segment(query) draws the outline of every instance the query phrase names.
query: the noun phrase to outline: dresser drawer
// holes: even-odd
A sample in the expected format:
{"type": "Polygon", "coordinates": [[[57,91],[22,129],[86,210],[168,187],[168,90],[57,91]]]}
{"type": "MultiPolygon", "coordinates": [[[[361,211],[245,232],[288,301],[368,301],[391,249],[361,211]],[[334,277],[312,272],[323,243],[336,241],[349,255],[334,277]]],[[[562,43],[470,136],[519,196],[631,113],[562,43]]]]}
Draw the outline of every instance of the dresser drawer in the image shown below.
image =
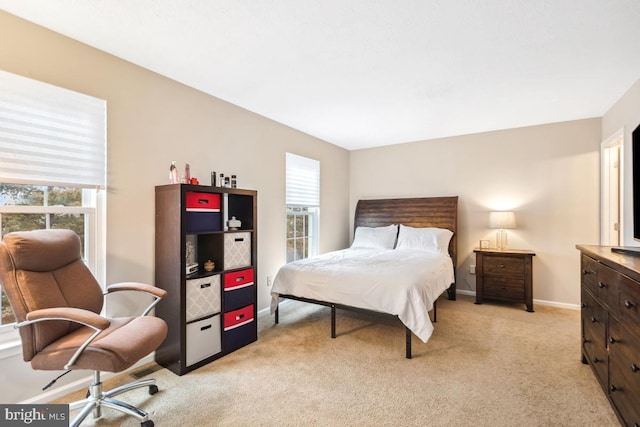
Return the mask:
{"type": "Polygon", "coordinates": [[[610,334],[609,367],[610,371],[609,384],[610,397],[629,425],[633,425],[633,421],[640,424],[640,419],[638,411],[640,407],[640,341],[614,318],[610,318],[610,334]]]}
{"type": "Polygon", "coordinates": [[[640,336],[640,284],[637,282],[625,276],[622,276],[618,288],[618,294],[616,310],[620,317],[620,320],[636,334],[634,335],[640,336]]]}
{"type": "Polygon", "coordinates": [[[496,256],[491,256],[489,257],[484,257],[483,264],[483,270],[484,274],[489,275],[512,276],[524,276],[524,259],[520,257],[496,256]]]}
{"type": "Polygon", "coordinates": [[[582,310],[581,314],[583,338],[583,347],[584,355],[595,372],[596,376],[603,387],[606,388],[608,383],[607,371],[608,361],[606,337],[607,331],[607,319],[608,315],[606,311],[594,298],[589,292],[582,290],[582,310]]]}
{"type": "Polygon", "coordinates": [[[581,267],[582,281],[583,285],[590,289],[595,293],[597,293],[598,269],[599,263],[595,260],[583,254],[581,258],[582,269],[581,267]]]}
{"type": "Polygon", "coordinates": [[[598,272],[595,287],[595,294],[600,301],[606,306],[613,309],[616,307],[618,290],[618,286],[621,281],[629,278],[627,278],[618,272],[604,265],[600,264],[598,267],[598,272]]]}
{"type": "Polygon", "coordinates": [[[486,276],[484,279],[484,290],[483,292],[485,297],[491,299],[495,299],[518,302],[525,302],[525,294],[524,279],[504,277],[494,276],[486,276]]]}
{"type": "Polygon", "coordinates": [[[582,290],[582,312],[581,312],[583,331],[583,338],[596,345],[606,350],[607,343],[606,338],[608,313],[595,299],[589,292],[582,290]]]}

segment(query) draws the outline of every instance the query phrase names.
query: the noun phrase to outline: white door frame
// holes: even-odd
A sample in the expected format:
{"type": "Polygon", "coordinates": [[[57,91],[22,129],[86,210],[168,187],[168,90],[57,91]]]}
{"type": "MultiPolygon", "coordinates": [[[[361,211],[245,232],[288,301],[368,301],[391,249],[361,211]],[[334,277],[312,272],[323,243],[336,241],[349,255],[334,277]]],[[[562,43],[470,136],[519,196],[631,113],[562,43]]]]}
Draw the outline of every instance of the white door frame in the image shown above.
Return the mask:
{"type": "Polygon", "coordinates": [[[600,244],[605,245],[622,245],[624,233],[623,226],[624,223],[622,217],[624,201],[623,194],[624,194],[623,183],[624,169],[624,128],[621,128],[608,138],[601,143],[600,152],[601,163],[600,168],[601,185],[600,192],[601,196],[600,200],[601,216],[600,244]],[[611,235],[610,223],[617,223],[617,240],[615,235],[611,235]],[[612,188],[617,188],[617,195],[611,194],[612,188]],[[617,185],[611,180],[617,178],[617,185]],[[612,161],[617,157],[617,162],[612,161]]]}

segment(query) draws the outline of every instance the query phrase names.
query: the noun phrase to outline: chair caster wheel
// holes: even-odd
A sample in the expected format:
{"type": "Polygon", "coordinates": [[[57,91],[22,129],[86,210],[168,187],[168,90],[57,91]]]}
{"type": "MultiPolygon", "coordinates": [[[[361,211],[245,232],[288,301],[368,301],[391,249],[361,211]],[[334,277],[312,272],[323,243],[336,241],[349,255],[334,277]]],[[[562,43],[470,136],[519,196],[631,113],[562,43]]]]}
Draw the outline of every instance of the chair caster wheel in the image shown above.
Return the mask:
{"type": "Polygon", "coordinates": [[[154,427],[154,422],[151,420],[147,420],[149,421],[143,422],[141,423],[141,427],[154,427]]]}
{"type": "MultiPolygon", "coordinates": [[[[149,394],[152,395],[156,394],[159,390],[157,386],[158,385],[150,385],[149,388],[149,394]]],[[[148,427],[152,427],[153,425],[154,424],[150,424],[152,425],[148,427]]]]}

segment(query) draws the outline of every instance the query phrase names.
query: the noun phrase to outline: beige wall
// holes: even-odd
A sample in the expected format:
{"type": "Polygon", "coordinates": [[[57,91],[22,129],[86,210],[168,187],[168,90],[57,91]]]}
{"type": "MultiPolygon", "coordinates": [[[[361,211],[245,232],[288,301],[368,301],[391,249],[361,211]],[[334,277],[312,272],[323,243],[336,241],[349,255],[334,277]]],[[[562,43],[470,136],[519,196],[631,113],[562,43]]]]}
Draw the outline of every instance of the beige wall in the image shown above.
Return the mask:
{"type": "Polygon", "coordinates": [[[631,246],[640,246],[640,242],[633,240],[632,179],[632,149],[632,141],[631,134],[636,127],[640,124],[640,79],[609,109],[602,119],[602,140],[606,140],[621,129],[623,130],[624,147],[623,152],[623,161],[624,165],[623,170],[623,208],[621,221],[623,225],[623,240],[621,244],[631,246]]]}
{"type": "Polygon", "coordinates": [[[476,263],[473,251],[480,239],[490,239],[495,246],[495,232],[488,228],[488,212],[492,210],[515,210],[518,229],[509,230],[509,246],[536,251],[534,259],[534,299],[575,306],[580,303],[579,280],[579,257],[575,244],[597,244],[599,237],[599,146],[601,134],[600,119],[584,120],[417,142],[351,152],[350,209],[352,214],[358,199],[384,197],[459,196],[457,285],[459,290],[475,292],[475,276],[469,274],[469,266],[476,263]]]}
{"type": "MultiPolygon", "coordinates": [[[[321,164],[321,222],[320,251],[343,248],[348,242],[349,221],[348,188],[349,152],[247,111],[134,65],[0,11],[0,69],[108,100],[108,130],[107,257],[107,283],[128,280],[154,283],[154,186],[168,182],[168,167],[174,159],[182,169],[185,162],[190,163],[192,175],[197,177],[205,184],[210,181],[210,170],[238,175],[239,187],[258,190],[258,273],[259,309],[267,308],[269,301],[269,290],[266,286],[266,275],[274,276],[279,266],[285,262],[285,152],[291,152],[319,160],[321,164]]],[[[28,365],[18,361],[14,369],[6,369],[10,360],[0,360],[0,402],[9,403],[23,400],[37,393],[40,387],[52,378],[45,374],[34,387],[22,389],[6,386],[23,377],[19,370],[29,370],[28,365]]],[[[132,299],[108,306],[111,312],[137,305],[132,299]]]]}

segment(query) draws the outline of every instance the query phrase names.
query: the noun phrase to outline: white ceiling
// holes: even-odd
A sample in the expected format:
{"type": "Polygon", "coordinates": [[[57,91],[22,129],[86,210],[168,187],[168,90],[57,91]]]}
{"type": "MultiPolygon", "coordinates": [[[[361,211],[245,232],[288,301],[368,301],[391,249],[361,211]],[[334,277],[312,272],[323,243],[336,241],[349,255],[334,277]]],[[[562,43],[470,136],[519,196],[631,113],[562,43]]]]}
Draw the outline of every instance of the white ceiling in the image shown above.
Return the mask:
{"type": "Polygon", "coordinates": [[[187,0],[0,0],[0,9],[16,15],[259,114],[349,150],[479,132],[602,116],[640,76],[640,0],[187,0]]]}

